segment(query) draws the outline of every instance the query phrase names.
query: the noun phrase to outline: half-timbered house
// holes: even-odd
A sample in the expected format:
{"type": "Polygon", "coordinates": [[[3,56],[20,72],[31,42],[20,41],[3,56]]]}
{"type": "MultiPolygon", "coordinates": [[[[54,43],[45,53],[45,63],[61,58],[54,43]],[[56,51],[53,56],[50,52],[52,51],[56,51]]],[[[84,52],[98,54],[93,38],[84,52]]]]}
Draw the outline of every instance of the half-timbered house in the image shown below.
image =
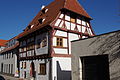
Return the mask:
{"type": "Polygon", "coordinates": [[[20,69],[20,77],[23,78],[28,78],[33,77],[37,80],[70,80],[71,78],[71,41],[74,40],[83,38],[87,38],[95,35],[92,29],[90,22],[92,19],[79,3],[77,0],[55,0],[47,6],[43,6],[41,10],[37,15],[24,30],[20,35],[19,33],[18,39],[20,43],[19,51],[20,69]]]}

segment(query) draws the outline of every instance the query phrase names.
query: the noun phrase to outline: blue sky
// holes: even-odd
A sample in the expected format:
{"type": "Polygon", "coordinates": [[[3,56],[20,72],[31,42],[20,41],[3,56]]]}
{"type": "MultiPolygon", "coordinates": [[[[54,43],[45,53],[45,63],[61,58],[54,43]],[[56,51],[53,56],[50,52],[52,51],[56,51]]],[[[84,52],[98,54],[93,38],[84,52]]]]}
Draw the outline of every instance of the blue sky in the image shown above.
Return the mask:
{"type": "MultiPolygon", "coordinates": [[[[4,39],[7,40],[17,35],[22,32],[22,31],[30,22],[36,15],[40,10],[42,5],[46,5],[53,1],[54,0],[0,0],[0,39],[4,39]]],[[[120,16],[118,16],[120,13],[120,1],[118,0],[78,0],[88,13],[93,19],[91,22],[93,29],[97,35],[100,34],[109,32],[113,31],[120,30],[120,16]]]]}

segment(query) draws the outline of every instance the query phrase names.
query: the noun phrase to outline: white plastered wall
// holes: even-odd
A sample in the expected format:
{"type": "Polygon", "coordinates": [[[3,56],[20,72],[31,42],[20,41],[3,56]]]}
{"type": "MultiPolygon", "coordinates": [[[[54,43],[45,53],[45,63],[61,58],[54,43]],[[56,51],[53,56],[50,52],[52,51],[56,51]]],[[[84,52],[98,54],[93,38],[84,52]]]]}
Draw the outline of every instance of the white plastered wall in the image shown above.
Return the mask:
{"type": "Polygon", "coordinates": [[[35,46],[35,49],[36,55],[47,54],[48,54],[48,33],[46,32],[47,33],[43,33],[41,34],[36,36],[35,44],[36,43],[37,45],[37,40],[45,37],[47,38],[47,45],[45,47],[39,48],[37,50],[37,46],[35,46]]]}
{"type": "Polygon", "coordinates": [[[32,61],[34,62],[35,71],[36,73],[36,80],[49,80],[49,61],[44,59],[38,59],[40,60],[30,60],[20,61],[20,78],[24,78],[24,71],[26,71],[26,77],[29,78],[30,76],[30,66],[32,61]],[[41,67],[38,65],[43,63],[46,63],[46,75],[39,75],[39,68],[41,67]],[[22,63],[23,61],[23,65],[25,61],[26,63],[26,69],[21,69],[22,63]]]}
{"type": "MultiPolygon", "coordinates": [[[[55,53],[58,54],[68,54],[68,50],[67,49],[59,48],[54,48],[55,53]]],[[[55,34],[55,36],[67,37],[67,32],[57,30],[55,34]]],[[[63,47],[68,47],[67,43],[67,39],[65,38],[63,38],[63,47]]],[[[56,46],[57,41],[56,43],[57,40],[56,39],[58,38],[54,37],[53,38],[53,46],[56,46]]]]}
{"type": "Polygon", "coordinates": [[[69,33],[69,54],[71,54],[71,41],[79,39],[79,38],[78,34],[69,33]]]}
{"type": "Polygon", "coordinates": [[[69,57],[53,57],[52,60],[52,80],[57,80],[57,60],[59,62],[61,70],[64,71],[71,71],[71,58],[69,57]]]}

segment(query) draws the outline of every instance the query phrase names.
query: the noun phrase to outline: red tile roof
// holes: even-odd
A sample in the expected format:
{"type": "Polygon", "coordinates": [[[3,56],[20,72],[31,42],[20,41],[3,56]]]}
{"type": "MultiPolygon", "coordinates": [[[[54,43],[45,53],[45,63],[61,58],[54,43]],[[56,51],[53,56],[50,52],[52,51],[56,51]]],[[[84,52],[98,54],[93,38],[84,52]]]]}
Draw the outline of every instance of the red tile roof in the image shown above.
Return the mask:
{"type": "Polygon", "coordinates": [[[65,0],[64,8],[68,9],[69,10],[79,14],[88,18],[91,18],[81,5],[79,3],[77,0],[65,0]]]}
{"type": "Polygon", "coordinates": [[[14,46],[7,48],[6,48],[0,52],[0,54],[1,54],[7,51],[14,49],[19,46],[19,42],[17,42],[14,46]]]}
{"type": "Polygon", "coordinates": [[[7,46],[4,44],[9,40],[4,40],[0,39],[0,46],[5,46],[3,47],[7,46]]]}
{"type": "Polygon", "coordinates": [[[81,15],[90,19],[92,18],[87,14],[87,13],[78,2],[77,0],[54,0],[53,2],[44,8],[44,9],[48,9],[49,10],[45,13],[42,12],[42,10],[38,13],[36,17],[32,20],[28,26],[33,25],[34,25],[34,27],[30,29],[28,29],[29,27],[26,28],[25,31],[18,35],[17,39],[18,37],[18,39],[23,37],[41,28],[49,25],[56,19],[59,14],[61,9],[66,9],[81,15]],[[38,20],[42,18],[45,18],[45,20],[41,25],[38,20]]]}

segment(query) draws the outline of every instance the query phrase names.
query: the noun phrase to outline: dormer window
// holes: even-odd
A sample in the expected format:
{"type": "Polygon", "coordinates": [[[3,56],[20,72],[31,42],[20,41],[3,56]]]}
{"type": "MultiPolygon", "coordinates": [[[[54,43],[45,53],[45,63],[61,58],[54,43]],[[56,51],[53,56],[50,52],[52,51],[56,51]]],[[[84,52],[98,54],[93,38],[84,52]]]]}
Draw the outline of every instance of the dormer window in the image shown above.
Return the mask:
{"type": "Polygon", "coordinates": [[[28,28],[29,30],[31,27],[31,25],[29,25],[28,28]]]}
{"type": "Polygon", "coordinates": [[[28,28],[29,29],[33,28],[35,26],[33,25],[29,25],[28,28]]]}
{"type": "Polygon", "coordinates": [[[48,10],[49,9],[43,9],[42,12],[43,13],[45,14],[48,10]]]}
{"type": "Polygon", "coordinates": [[[35,25],[31,25],[31,28],[35,27],[33,26],[35,25]]]}
{"type": "Polygon", "coordinates": [[[43,20],[42,18],[38,20],[41,25],[45,20],[45,17],[43,20]]]}
{"type": "Polygon", "coordinates": [[[44,9],[45,7],[46,6],[42,5],[41,9],[44,9]]]}

